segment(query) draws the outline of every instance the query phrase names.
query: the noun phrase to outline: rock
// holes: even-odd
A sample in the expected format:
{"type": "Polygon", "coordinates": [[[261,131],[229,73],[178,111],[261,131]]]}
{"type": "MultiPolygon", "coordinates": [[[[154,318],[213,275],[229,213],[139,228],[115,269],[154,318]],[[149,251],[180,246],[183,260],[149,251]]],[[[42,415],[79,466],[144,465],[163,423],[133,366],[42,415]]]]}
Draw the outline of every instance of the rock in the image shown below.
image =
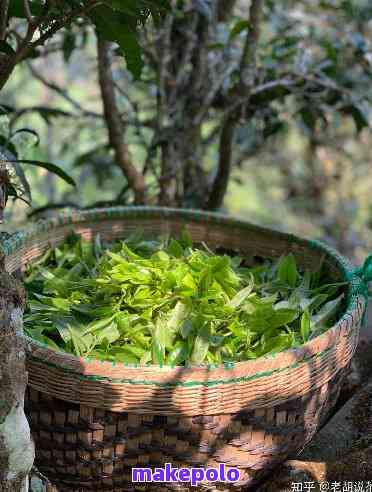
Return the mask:
{"type": "Polygon", "coordinates": [[[45,477],[34,467],[31,472],[30,475],[30,483],[29,492],[58,492],[57,488],[52,485],[49,480],[45,477]]]}
{"type": "MultiPolygon", "coordinates": [[[[360,337],[361,341],[369,342],[372,343],[372,302],[369,302],[367,314],[367,318],[368,322],[367,326],[361,327],[360,332],[360,337]]],[[[371,370],[372,372],[372,367],[371,370]]]]}
{"type": "Polygon", "coordinates": [[[277,470],[275,479],[272,480],[259,488],[259,492],[293,492],[293,484],[309,482],[315,484],[314,492],[319,491],[319,484],[323,483],[346,482],[366,482],[372,479],[372,445],[366,448],[354,451],[344,455],[342,459],[338,459],[331,461],[322,461],[318,462],[312,461],[290,460],[283,465],[277,470]]]}
{"type": "Polygon", "coordinates": [[[371,445],[363,449],[357,450],[346,455],[341,460],[337,460],[333,462],[327,463],[327,471],[325,480],[350,481],[366,481],[372,479],[372,445],[371,445]]]}
{"type": "Polygon", "coordinates": [[[360,329],[360,337],[358,346],[353,358],[352,367],[352,373],[359,379],[361,384],[365,382],[370,378],[372,378],[372,302],[370,302],[368,308],[368,317],[367,315],[368,322],[367,326],[362,326],[360,329]]]}
{"type": "Polygon", "coordinates": [[[275,478],[270,480],[258,489],[261,492],[292,492],[292,483],[300,483],[309,482],[313,481],[313,476],[310,471],[305,469],[307,467],[297,467],[295,462],[288,462],[283,465],[276,470],[275,474],[275,478]]]}
{"type": "MultiPolygon", "coordinates": [[[[372,340],[364,335],[363,336],[361,331],[361,335],[359,344],[353,359],[353,365],[355,369],[358,373],[360,379],[362,383],[366,381],[372,377],[372,340]]],[[[372,335],[372,326],[367,327],[372,335]]],[[[372,321],[372,313],[370,318],[372,321]]]]}
{"type": "Polygon", "coordinates": [[[300,455],[301,460],[310,461],[331,461],[339,458],[357,447],[372,444],[372,377],[370,382],[353,396],[329,421],[315,436],[309,444],[300,455]]]}
{"type": "MultiPolygon", "coordinates": [[[[372,376],[367,384],[361,389],[342,407],[314,437],[297,459],[289,460],[277,470],[274,478],[260,488],[260,492],[292,492],[294,483],[304,482],[340,482],[353,481],[357,482],[372,480],[372,376]]],[[[318,486],[314,491],[320,490],[318,486]]]]}
{"type": "Polygon", "coordinates": [[[368,308],[368,325],[360,327],[360,340],[352,361],[349,373],[345,378],[345,382],[341,390],[341,392],[339,404],[344,404],[347,400],[353,396],[353,395],[368,379],[372,378],[372,301],[368,308]]]}
{"type": "Polygon", "coordinates": [[[47,492],[47,485],[38,477],[34,475],[35,476],[31,476],[30,483],[30,492],[47,492]]]}

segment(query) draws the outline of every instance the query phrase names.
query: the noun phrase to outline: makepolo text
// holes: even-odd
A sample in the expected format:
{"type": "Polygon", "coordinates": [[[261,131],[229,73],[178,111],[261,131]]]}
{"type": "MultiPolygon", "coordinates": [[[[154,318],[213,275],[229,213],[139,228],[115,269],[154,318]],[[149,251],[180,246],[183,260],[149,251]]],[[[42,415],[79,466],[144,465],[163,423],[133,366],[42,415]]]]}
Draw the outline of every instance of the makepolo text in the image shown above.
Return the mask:
{"type": "Polygon", "coordinates": [[[132,468],[132,482],[142,483],[151,482],[158,482],[162,483],[171,482],[184,482],[191,483],[191,486],[197,486],[202,482],[227,482],[231,483],[239,481],[240,475],[240,471],[236,468],[226,468],[226,464],[221,464],[216,468],[173,468],[171,463],[165,463],[164,468],[156,468],[153,470],[150,468],[132,468]]]}

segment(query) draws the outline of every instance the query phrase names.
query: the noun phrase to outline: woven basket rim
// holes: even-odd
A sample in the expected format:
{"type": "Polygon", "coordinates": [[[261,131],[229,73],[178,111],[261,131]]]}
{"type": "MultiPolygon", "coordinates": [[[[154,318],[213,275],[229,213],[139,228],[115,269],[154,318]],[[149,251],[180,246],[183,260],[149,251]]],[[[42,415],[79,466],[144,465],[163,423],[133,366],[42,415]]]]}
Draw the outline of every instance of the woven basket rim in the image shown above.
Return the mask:
{"type": "Polygon", "coordinates": [[[53,218],[37,222],[33,226],[18,232],[0,243],[0,251],[6,256],[16,252],[31,239],[35,239],[38,235],[62,226],[79,224],[124,218],[178,218],[201,223],[247,228],[263,233],[276,235],[286,241],[304,245],[310,249],[314,249],[331,259],[341,274],[343,280],[349,282],[349,293],[346,307],[342,316],[335,325],[322,334],[297,348],[291,348],[275,354],[263,356],[256,359],[215,366],[203,364],[199,366],[135,365],[94,360],[87,358],[81,358],[65,352],[58,352],[24,335],[27,341],[29,357],[45,365],[79,375],[83,379],[101,381],[107,380],[114,383],[145,384],[160,386],[211,386],[217,384],[232,384],[246,380],[267,376],[273,373],[289,370],[299,364],[323,354],[336,342],[342,330],[342,326],[351,319],[353,324],[357,325],[365,308],[365,299],[352,289],[352,281],[350,277],[354,269],[351,262],[331,247],[317,240],[310,240],[271,228],[255,225],[250,222],[219,213],[187,209],[178,209],[142,206],[144,207],[120,207],[102,208],[85,211],[65,211],[53,218]]]}

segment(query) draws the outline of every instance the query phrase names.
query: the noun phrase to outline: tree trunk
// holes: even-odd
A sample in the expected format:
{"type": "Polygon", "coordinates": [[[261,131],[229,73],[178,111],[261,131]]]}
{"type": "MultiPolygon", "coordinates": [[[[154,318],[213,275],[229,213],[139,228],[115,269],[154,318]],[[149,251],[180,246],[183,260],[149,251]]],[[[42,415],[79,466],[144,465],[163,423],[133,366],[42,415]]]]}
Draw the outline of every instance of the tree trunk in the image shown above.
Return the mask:
{"type": "Polygon", "coordinates": [[[0,53],[0,91],[1,91],[9,79],[13,71],[15,66],[14,61],[10,56],[3,53],[0,53]]]}
{"type": "Polygon", "coordinates": [[[180,173],[182,176],[182,164],[177,146],[177,139],[171,137],[162,143],[161,170],[160,183],[160,191],[158,199],[159,205],[163,206],[174,207],[178,207],[178,202],[180,179],[180,173]]]}
{"type": "Polygon", "coordinates": [[[229,118],[224,124],[221,133],[219,147],[219,160],[217,172],[214,180],[207,205],[207,210],[217,210],[222,207],[227,190],[231,174],[232,163],[233,141],[235,126],[235,122],[233,118],[229,118]]]}
{"type": "Polygon", "coordinates": [[[22,285],[5,271],[0,263],[0,492],[28,492],[28,475],[33,464],[34,456],[34,446],[31,438],[29,426],[23,410],[27,375],[25,368],[25,341],[22,335],[22,319],[25,295],[22,285]]]}
{"type": "Polygon", "coordinates": [[[203,161],[208,148],[203,145],[202,125],[196,126],[189,125],[185,133],[185,138],[183,146],[183,160],[184,164],[183,181],[183,195],[181,203],[183,207],[203,209],[205,205],[205,200],[208,193],[208,187],[207,174],[203,166],[203,161]]]}
{"type": "Polygon", "coordinates": [[[206,175],[202,168],[203,150],[203,139],[200,125],[194,127],[191,123],[185,125],[184,129],[179,129],[169,132],[168,138],[162,141],[160,189],[158,201],[161,206],[202,208],[204,204],[207,187],[206,175]]]}
{"type": "Polygon", "coordinates": [[[233,13],[234,8],[237,1],[235,0],[219,0],[217,10],[218,21],[221,22],[225,22],[230,18],[233,13]]]}
{"type": "Polygon", "coordinates": [[[144,177],[136,168],[131,159],[128,146],[125,141],[125,130],[116,100],[114,80],[111,65],[110,42],[98,37],[97,42],[98,66],[98,73],[104,112],[105,122],[107,127],[110,144],[114,151],[117,163],[127,180],[128,184],[133,192],[136,205],[146,204],[146,185],[144,177]]]}

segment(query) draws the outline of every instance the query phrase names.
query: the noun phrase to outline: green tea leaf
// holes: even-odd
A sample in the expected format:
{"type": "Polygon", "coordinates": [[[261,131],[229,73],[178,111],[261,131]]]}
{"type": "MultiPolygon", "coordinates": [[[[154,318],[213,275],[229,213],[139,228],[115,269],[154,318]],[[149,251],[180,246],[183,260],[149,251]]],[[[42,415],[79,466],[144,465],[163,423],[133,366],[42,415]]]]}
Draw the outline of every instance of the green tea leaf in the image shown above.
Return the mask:
{"type": "Polygon", "coordinates": [[[109,325],[111,325],[114,317],[113,315],[106,318],[99,320],[94,321],[88,324],[83,331],[83,334],[92,333],[101,330],[109,325]]]}
{"type": "Polygon", "coordinates": [[[65,343],[69,343],[72,339],[72,337],[70,329],[69,328],[72,321],[73,323],[73,319],[60,316],[54,316],[52,319],[53,324],[57,330],[60,336],[65,343]]]}
{"type": "Polygon", "coordinates": [[[213,278],[211,272],[209,268],[205,268],[201,273],[199,279],[198,291],[198,295],[202,297],[203,296],[208,293],[208,292],[211,287],[213,282],[213,278]]]}
{"type": "Polygon", "coordinates": [[[239,307],[252,292],[253,290],[253,282],[251,282],[251,284],[241,290],[232,298],[228,304],[231,307],[235,308],[239,307]]]}
{"type": "Polygon", "coordinates": [[[192,248],[193,244],[192,238],[190,234],[187,229],[183,229],[182,234],[181,232],[181,237],[180,241],[184,249],[185,248],[192,248]]]}
{"type": "Polygon", "coordinates": [[[151,351],[145,351],[140,360],[140,364],[143,365],[145,365],[151,362],[152,360],[152,355],[151,351]]]}
{"type": "Polygon", "coordinates": [[[180,258],[183,256],[184,252],[184,251],[180,243],[177,241],[173,239],[172,239],[168,247],[168,253],[176,258],[180,258]]]}
{"type": "Polygon", "coordinates": [[[180,330],[181,336],[185,339],[190,335],[193,329],[193,324],[191,320],[190,319],[186,319],[182,324],[180,328],[180,330]]]}
{"type": "Polygon", "coordinates": [[[298,269],[293,255],[284,256],[273,266],[269,259],[257,267],[253,258],[214,254],[207,244],[201,249],[193,249],[190,237],[184,234],[179,241],[167,238],[146,240],[141,232],[124,240],[105,245],[97,237],[90,243],[77,234],[69,235],[64,242],[46,252],[41,259],[27,269],[25,285],[28,291],[28,305],[24,317],[25,332],[39,342],[77,355],[130,364],[215,364],[256,358],[296,346],[322,333],[341,311],[344,283],[334,282],[325,269],[314,272],[303,272],[298,269]]]}
{"type": "Polygon", "coordinates": [[[319,312],[315,315],[311,317],[311,330],[315,330],[329,321],[333,317],[335,316],[337,312],[340,307],[344,297],[344,294],[341,295],[335,299],[330,301],[323,305],[319,312]]]}
{"type": "Polygon", "coordinates": [[[174,347],[170,352],[167,359],[167,364],[174,365],[179,365],[185,362],[188,356],[188,348],[186,343],[184,342],[177,342],[174,347]]]}
{"type": "Polygon", "coordinates": [[[250,25],[250,22],[247,20],[239,20],[234,26],[230,32],[230,36],[229,37],[230,41],[232,40],[242,32],[245,30],[249,29],[250,25]]]}
{"type": "Polygon", "coordinates": [[[192,364],[198,365],[202,364],[206,356],[209,349],[209,343],[207,339],[205,337],[198,335],[195,339],[194,346],[190,360],[192,364]]]}
{"type": "Polygon", "coordinates": [[[168,329],[174,332],[177,332],[185,319],[188,313],[188,310],[185,304],[179,301],[178,301],[176,305],[172,311],[171,310],[167,325],[168,329]]]}
{"type": "Polygon", "coordinates": [[[160,344],[159,340],[155,339],[154,338],[152,345],[152,356],[153,362],[154,364],[163,365],[165,361],[165,351],[164,347],[160,344]]]}
{"type": "Polygon", "coordinates": [[[292,309],[288,309],[282,308],[283,309],[279,309],[275,310],[269,320],[271,328],[278,328],[289,324],[299,317],[299,312],[296,310],[292,309]]]}
{"type": "Polygon", "coordinates": [[[304,342],[307,342],[309,338],[311,326],[311,322],[310,317],[308,310],[305,310],[302,315],[301,320],[301,325],[300,329],[302,338],[304,342]]]}
{"type": "Polygon", "coordinates": [[[97,344],[101,344],[103,342],[107,342],[105,343],[111,344],[118,340],[120,337],[120,333],[115,322],[111,322],[109,325],[102,329],[100,329],[96,335],[97,344]]]}
{"type": "Polygon", "coordinates": [[[292,253],[282,258],[278,266],[278,270],[277,277],[278,275],[278,280],[285,284],[286,284],[293,288],[295,287],[297,282],[298,276],[296,261],[292,253]]]}

